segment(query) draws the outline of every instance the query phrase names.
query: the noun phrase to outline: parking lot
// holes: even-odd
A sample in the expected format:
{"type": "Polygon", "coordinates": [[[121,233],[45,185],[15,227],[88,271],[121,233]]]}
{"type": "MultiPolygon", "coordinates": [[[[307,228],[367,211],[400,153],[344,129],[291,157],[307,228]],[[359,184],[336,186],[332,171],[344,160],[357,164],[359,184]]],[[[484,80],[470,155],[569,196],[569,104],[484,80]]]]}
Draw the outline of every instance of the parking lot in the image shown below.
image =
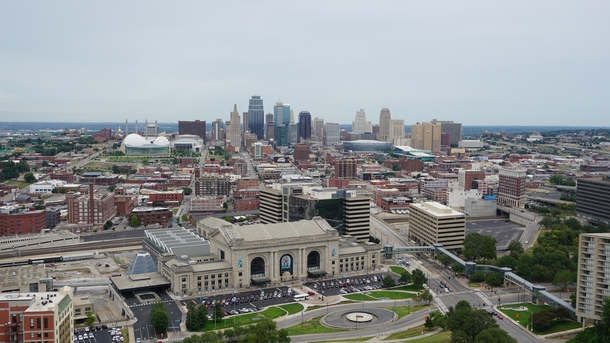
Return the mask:
{"type": "Polygon", "coordinates": [[[482,235],[491,236],[497,240],[497,250],[506,250],[511,240],[519,240],[524,231],[524,227],[520,225],[503,218],[501,219],[484,220],[470,221],[466,222],[466,234],[476,232],[482,235]]]}
{"type": "MultiPolygon", "coordinates": [[[[96,325],[98,326],[92,326],[85,329],[75,329],[74,334],[74,343],[114,343],[121,342],[120,338],[113,340],[113,336],[111,336],[112,328],[108,328],[104,326],[96,325]]],[[[120,331],[120,327],[116,329],[120,331]]],[[[122,337],[120,336],[117,335],[117,337],[122,337]]]]}

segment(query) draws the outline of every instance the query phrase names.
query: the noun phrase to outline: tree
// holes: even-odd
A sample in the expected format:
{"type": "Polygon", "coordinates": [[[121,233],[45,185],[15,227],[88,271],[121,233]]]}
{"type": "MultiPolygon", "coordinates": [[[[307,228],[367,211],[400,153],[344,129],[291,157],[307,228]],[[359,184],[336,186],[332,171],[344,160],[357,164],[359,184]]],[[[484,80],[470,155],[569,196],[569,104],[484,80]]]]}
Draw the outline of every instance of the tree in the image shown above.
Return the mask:
{"type": "Polygon", "coordinates": [[[469,260],[475,261],[478,260],[481,255],[481,251],[483,247],[483,243],[484,239],[482,235],[478,233],[469,233],[464,240],[464,246],[463,253],[465,257],[469,260]]]}
{"type": "Polygon", "coordinates": [[[108,187],[108,191],[113,192],[116,187],[115,185],[111,185],[108,187]]]}
{"type": "Polygon", "coordinates": [[[42,163],[42,167],[47,167],[49,166],[49,162],[47,160],[43,160],[42,163]]]}
{"type": "Polygon", "coordinates": [[[483,257],[483,261],[485,264],[486,259],[496,259],[497,255],[497,251],[496,247],[497,241],[494,237],[490,236],[483,236],[483,240],[481,250],[481,257],[483,257]]]}
{"type": "Polygon", "coordinates": [[[510,251],[510,256],[511,256],[517,259],[524,251],[524,249],[520,241],[515,240],[511,240],[508,246],[508,250],[510,251]]]}
{"type": "Polygon", "coordinates": [[[532,324],[534,329],[539,330],[545,330],[552,326],[556,316],[553,309],[546,309],[532,314],[533,318],[532,319],[532,324]]]}
{"type": "Polygon", "coordinates": [[[563,270],[556,273],[554,278],[552,284],[560,287],[561,291],[565,292],[568,286],[572,285],[576,282],[577,278],[577,274],[578,273],[567,270],[563,270]]]}
{"type": "Polygon", "coordinates": [[[464,267],[461,263],[457,262],[454,262],[452,266],[452,270],[457,273],[461,273],[464,272],[464,267]]]}
{"type": "Polygon", "coordinates": [[[426,316],[426,319],[424,325],[428,330],[430,330],[435,326],[433,321],[431,317],[432,316],[426,316]]]}
{"type": "Polygon", "coordinates": [[[131,222],[131,226],[134,227],[138,227],[140,224],[140,222],[137,216],[133,215],[132,216],[130,220],[131,222]]]}
{"type": "Polygon", "coordinates": [[[476,336],[475,343],[517,343],[518,341],[512,337],[505,331],[499,328],[490,328],[482,331],[476,336]]]}
{"type": "Polygon", "coordinates": [[[417,286],[417,287],[421,287],[423,284],[427,282],[427,279],[424,273],[419,269],[415,269],[412,274],[412,280],[413,284],[417,286]]]}
{"type": "Polygon", "coordinates": [[[437,260],[445,267],[450,263],[450,259],[448,255],[443,254],[438,256],[437,260]]]}
{"type": "Polygon", "coordinates": [[[399,277],[399,282],[404,282],[405,284],[410,283],[411,279],[411,275],[408,271],[404,270],[406,271],[402,272],[400,278],[399,277]]]}
{"type": "Polygon", "coordinates": [[[500,267],[506,267],[510,268],[514,270],[516,266],[517,262],[516,258],[511,255],[507,255],[501,257],[497,259],[497,266],[500,267]]]}
{"type": "Polygon", "coordinates": [[[396,163],[392,165],[392,170],[395,171],[401,171],[401,167],[400,164],[396,163]]]}
{"type": "Polygon", "coordinates": [[[223,317],[224,316],[220,302],[216,301],[214,308],[213,315],[212,317],[217,321],[220,321],[223,317]]]}
{"type": "Polygon", "coordinates": [[[471,274],[469,278],[470,281],[473,282],[481,282],[485,280],[485,276],[484,273],[480,272],[476,272],[472,274],[471,274]]]}
{"type": "Polygon", "coordinates": [[[447,319],[445,315],[439,311],[434,311],[429,314],[429,317],[431,317],[435,327],[436,326],[437,326],[444,329],[446,326],[446,319],[447,319]]]}
{"type": "Polygon", "coordinates": [[[448,312],[447,322],[447,326],[452,332],[452,338],[451,342],[474,342],[477,335],[487,329],[494,328],[498,328],[498,325],[493,317],[489,315],[483,310],[472,309],[467,301],[462,300],[456,304],[455,309],[450,308],[448,312]]]}
{"type": "Polygon", "coordinates": [[[485,280],[486,284],[493,287],[497,287],[501,285],[502,285],[503,281],[502,277],[497,273],[493,273],[493,272],[487,276],[485,280]]]}
{"type": "Polygon", "coordinates": [[[164,303],[158,300],[152,305],[150,312],[150,321],[154,328],[156,332],[161,333],[166,333],[169,323],[169,316],[165,307],[164,303]]]}
{"type": "Polygon", "coordinates": [[[182,188],[184,195],[188,195],[192,194],[193,190],[192,189],[188,187],[183,187],[185,188],[182,188]]]}
{"type": "Polygon", "coordinates": [[[109,220],[107,220],[104,225],[104,230],[108,230],[113,226],[113,222],[109,220]]]}
{"type": "Polygon", "coordinates": [[[30,184],[36,182],[36,179],[33,173],[32,172],[28,172],[24,174],[24,178],[25,182],[30,183],[30,184]]]}
{"type": "Polygon", "coordinates": [[[181,218],[182,222],[188,222],[189,218],[189,215],[185,213],[186,214],[182,214],[181,218]]]}
{"type": "Polygon", "coordinates": [[[416,297],[418,301],[425,301],[428,306],[433,299],[433,298],[432,294],[427,290],[425,290],[420,293],[419,293],[417,297],[416,297]]]}
{"type": "Polygon", "coordinates": [[[392,277],[392,276],[389,275],[384,278],[382,283],[383,287],[388,288],[393,287],[396,285],[395,281],[392,277]]]}
{"type": "Polygon", "coordinates": [[[90,312],[87,312],[86,314],[87,318],[86,318],[85,322],[87,326],[90,326],[95,322],[96,318],[94,314],[90,312]]]}
{"type": "Polygon", "coordinates": [[[549,181],[551,184],[560,185],[563,183],[564,179],[563,175],[559,174],[553,174],[549,179],[549,181]]]}

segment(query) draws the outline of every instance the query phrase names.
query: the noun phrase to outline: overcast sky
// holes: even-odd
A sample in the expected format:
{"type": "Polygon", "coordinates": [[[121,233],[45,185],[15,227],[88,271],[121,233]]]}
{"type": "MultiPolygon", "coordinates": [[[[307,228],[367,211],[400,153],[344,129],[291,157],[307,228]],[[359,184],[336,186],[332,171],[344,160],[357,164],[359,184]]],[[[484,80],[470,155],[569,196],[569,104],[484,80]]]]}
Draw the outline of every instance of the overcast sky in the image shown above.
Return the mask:
{"type": "Polygon", "coordinates": [[[404,119],[406,125],[434,119],[453,120],[468,125],[610,125],[610,1],[445,1],[397,1],[82,1],[0,1],[0,121],[144,121],[175,122],[179,120],[227,120],[236,103],[240,112],[247,111],[249,97],[256,94],[263,98],[266,112],[271,112],[277,99],[290,104],[296,116],[303,110],[329,121],[351,124],[357,110],[363,107],[369,120],[377,124],[381,107],[389,107],[393,119],[404,119]]]}

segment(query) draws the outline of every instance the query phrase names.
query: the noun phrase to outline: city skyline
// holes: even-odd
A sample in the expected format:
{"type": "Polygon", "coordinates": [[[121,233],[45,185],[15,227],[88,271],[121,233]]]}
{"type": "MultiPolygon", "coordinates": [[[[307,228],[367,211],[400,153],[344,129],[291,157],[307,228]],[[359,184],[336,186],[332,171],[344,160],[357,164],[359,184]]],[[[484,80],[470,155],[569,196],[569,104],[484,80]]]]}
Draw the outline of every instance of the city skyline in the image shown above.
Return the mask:
{"type": "Polygon", "coordinates": [[[288,99],[295,114],[302,111],[343,124],[352,123],[356,111],[363,108],[372,119],[384,106],[390,109],[393,119],[403,119],[406,125],[434,119],[451,120],[468,125],[563,125],[602,126],[610,105],[603,100],[610,87],[608,38],[610,25],[605,18],[610,4],[600,1],[583,4],[544,1],[536,3],[516,2],[497,4],[478,2],[465,5],[445,2],[439,4],[388,2],[382,5],[364,2],[295,4],[263,2],[235,7],[230,4],[187,2],[165,7],[141,2],[117,5],[65,2],[33,5],[9,0],[0,4],[0,62],[9,67],[0,72],[0,120],[67,122],[77,120],[83,122],[122,122],[126,118],[156,118],[159,122],[204,120],[209,123],[219,117],[225,118],[226,109],[235,104],[245,110],[253,93],[266,100],[264,113],[271,113],[277,99],[288,99]],[[280,44],[282,53],[277,53],[276,45],[280,44]]]}

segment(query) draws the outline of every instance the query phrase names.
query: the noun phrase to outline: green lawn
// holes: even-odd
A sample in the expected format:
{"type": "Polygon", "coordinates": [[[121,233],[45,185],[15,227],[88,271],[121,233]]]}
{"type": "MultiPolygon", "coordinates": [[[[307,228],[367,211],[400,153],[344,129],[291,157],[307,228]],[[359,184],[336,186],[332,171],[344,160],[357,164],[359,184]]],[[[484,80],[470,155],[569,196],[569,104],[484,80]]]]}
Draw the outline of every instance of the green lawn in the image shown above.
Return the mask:
{"type": "Polygon", "coordinates": [[[412,343],[450,343],[451,341],[451,333],[448,329],[439,333],[424,338],[412,340],[407,341],[407,342],[412,343]]]}
{"type": "Polygon", "coordinates": [[[424,334],[430,332],[430,330],[426,329],[423,324],[419,326],[415,327],[402,331],[393,333],[383,339],[386,340],[396,340],[401,339],[410,338],[422,335],[422,331],[424,334]]]}
{"type": "Polygon", "coordinates": [[[270,319],[274,319],[286,315],[286,311],[282,309],[275,307],[270,307],[265,310],[261,312],[238,315],[226,317],[215,323],[214,320],[208,320],[205,325],[203,329],[198,331],[208,331],[216,329],[222,329],[236,326],[249,325],[258,323],[262,318],[266,317],[270,319]]]}
{"type": "Polygon", "coordinates": [[[20,187],[22,189],[29,186],[30,184],[26,182],[22,181],[9,181],[4,184],[6,185],[16,185],[20,187]]]}
{"type": "MultiPolygon", "coordinates": [[[[559,321],[557,322],[547,330],[534,330],[534,334],[542,335],[569,330],[581,327],[583,325],[576,322],[563,320],[565,321],[559,321]]],[[[530,322],[531,313],[527,311],[517,311],[505,309],[501,309],[499,310],[507,316],[515,320],[524,327],[528,326],[530,322]],[[516,314],[518,314],[520,318],[516,318],[516,314]]],[[[551,308],[551,306],[545,305],[534,305],[526,303],[527,304],[522,304],[526,307],[531,311],[535,313],[545,309],[551,308]]],[[[506,307],[510,307],[510,305],[506,307]]]]}
{"type": "Polygon", "coordinates": [[[364,300],[365,301],[375,301],[379,300],[379,299],[371,297],[367,295],[359,294],[345,294],[347,295],[343,295],[343,297],[351,300],[358,301],[364,300]]]}
{"type": "Polygon", "coordinates": [[[291,303],[293,304],[289,304],[278,306],[288,312],[288,314],[292,314],[300,312],[304,309],[304,306],[299,303],[291,303]]]}
{"type": "Polygon", "coordinates": [[[383,307],[384,309],[392,311],[395,311],[398,317],[398,319],[400,319],[411,313],[415,312],[428,307],[427,305],[418,305],[416,306],[397,306],[396,308],[392,307],[383,307]]]}
{"type": "Polygon", "coordinates": [[[404,286],[400,286],[391,288],[391,290],[400,290],[407,291],[418,292],[424,289],[424,287],[422,286],[417,286],[413,284],[411,284],[404,286]]]}
{"type": "Polygon", "coordinates": [[[406,269],[404,267],[400,266],[391,266],[389,267],[391,271],[399,275],[401,275],[406,269]]]}
{"type": "Polygon", "coordinates": [[[324,316],[319,316],[300,324],[295,325],[287,328],[289,337],[290,336],[321,333],[326,333],[343,332],[349,330],[343,329],[333,328],[327,327],[321,324],[320,319],[324,316]]]}
{"type": "Polygon", "coordinates": [[[369,337],[364,337],[352,338],[348,340],[342,340],[326,341],[312,342],[315,343],[328,343],[347,342],[361,342],[370,340],[375,337],[371,336],[369,337]]]}
{"type": "Polygon", "coordinates": [[[396,299],[407,299],[414,298],[415,294],[397,291],[373,291],[369,292],[370,297],[379,298],[387,298],[391,300],[396,299]]]}

